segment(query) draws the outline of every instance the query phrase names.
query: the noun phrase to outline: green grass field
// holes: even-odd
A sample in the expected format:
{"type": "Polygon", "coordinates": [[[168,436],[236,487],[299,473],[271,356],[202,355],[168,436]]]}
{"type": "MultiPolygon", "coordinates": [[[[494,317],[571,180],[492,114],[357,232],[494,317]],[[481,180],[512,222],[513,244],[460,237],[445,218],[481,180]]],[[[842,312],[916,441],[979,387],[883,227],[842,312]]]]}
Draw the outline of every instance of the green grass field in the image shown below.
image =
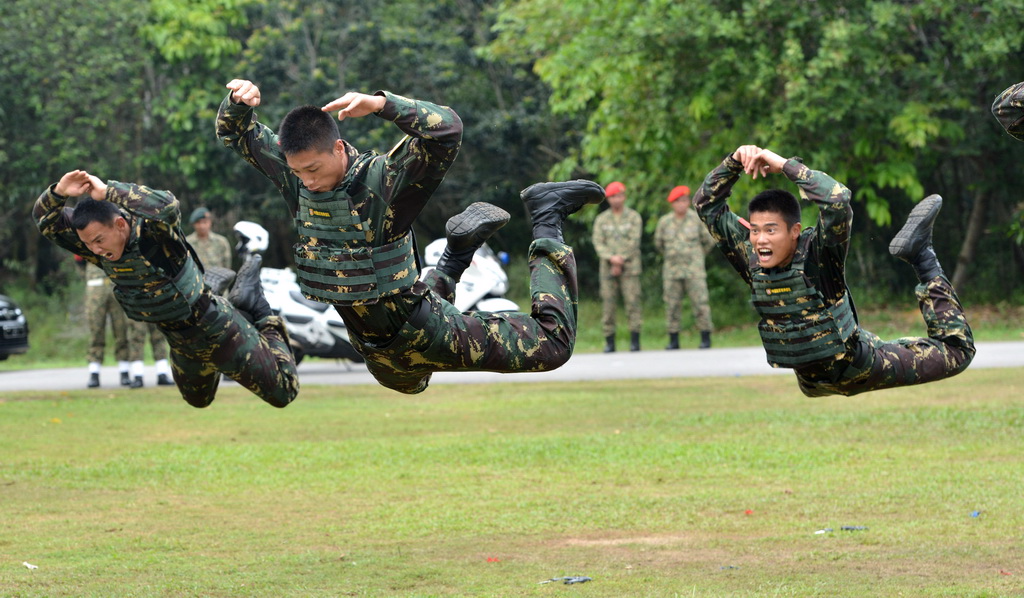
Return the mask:
{"type": "Polygon", "coordinates": [[[374,387],[308,387],[288,409],[276,410],[236,387],[225,388],[209,410],[192,410],[171,390],[4,394],[0,411],[0,596],[895,596],[1021,596],[1024,591],[1024,478],[1021,465],[1024,369],[974,370],[944,382],[847,398],[807,399],[789,376],[553,384],[438,385],[413,398],[374,387]],[[578,586],[537,582],[574,574],[594,579],[578,586]]]}

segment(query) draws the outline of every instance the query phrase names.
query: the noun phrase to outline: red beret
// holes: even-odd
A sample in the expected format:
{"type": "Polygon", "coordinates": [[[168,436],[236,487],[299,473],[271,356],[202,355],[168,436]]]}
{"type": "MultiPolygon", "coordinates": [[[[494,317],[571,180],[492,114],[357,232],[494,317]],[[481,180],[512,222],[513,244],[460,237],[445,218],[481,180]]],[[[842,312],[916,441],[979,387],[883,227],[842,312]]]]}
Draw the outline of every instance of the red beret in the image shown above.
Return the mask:
{"type": "Polygon", "coordinates": [[[683,185],[672,188],[666,200],[670,203],[681,197],[690,195],[690,190],[688,186],[683,185]]]}
{"type": "Polygon", "coordinates": [[[609,184],[605,189],[606,198],[616,194],[624,192],[626,189],[623,183],[616,181],[609,184]]]}

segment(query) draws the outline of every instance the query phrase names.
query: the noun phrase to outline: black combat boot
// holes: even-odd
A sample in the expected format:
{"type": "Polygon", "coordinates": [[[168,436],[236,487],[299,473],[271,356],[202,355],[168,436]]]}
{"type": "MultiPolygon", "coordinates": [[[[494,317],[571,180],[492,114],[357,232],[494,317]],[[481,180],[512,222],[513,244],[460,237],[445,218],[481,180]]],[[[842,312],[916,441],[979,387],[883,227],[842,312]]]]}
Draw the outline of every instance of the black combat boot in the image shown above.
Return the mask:
{"type": "Polygon", "coordinates": [[[640,351],[640,331],[631,331],[630,336],[630,351],[635,352],[640,351]]]}
{"type": "Polygon", "coordinates": [[[87,385],[88,388],[96,388],[100,386],[99,373],[90,373],[89,379],[87,385]]]}
{"type": "Polygon", "coordinates": [[[520,195],[531,216],[534,239],[550,238],[563,243],[562,228],[565,218],[588,204],[598,204],[605,198],[604,189],[596,183],[586,180],[573,180],[575,181],[537,183],[523,190],[520,195]]]}
{"type": "Polygon", "coordinates": [[[130,385],[130,389],[136,389],[144,387],[143,376],[135,376],[130,385]]]}
{"type": "Polygon", "coordinates": [[[120,374],[120,386],[131,386],[131,379],[127,371],[121,371],[120,374]]]}
{"type": "Polygon", "coordinates": [[[711,331],[701,331],[701,341],[698,347],[700,349],[706,349],[711,347],[711,331]]]}
{"type": "Polygon", "coordinates": [[[606,344],[603,350],[604,353],[611,353],[616,351],[615,340],[615,334],[605,337],[606,344]]]}
{"type": "Polygon", "coordinates": [[[262,257],[258,254],[250,254],[237,273],[234,285],[228,296],[228,300],[245,315],[251,317],[254,324],[273,314],[267,302],[261,287],[260,276],[262,257]]]}
{"type": "Polygon", "coordinates": [[[159,374],[157,378],[157,386],[166,386],[175,385],[175,383],[171,377],[167,374],[159,374]]]}
{"type": "Polygon", "coordinates": [[[679,340],[679,333],[669,333],[669,341],[664,350],[676,350],[680,349],[679,340]]]}
{"type": "Polygon", "coordinates": [[[890,254],[911,264],[915,270],[921,283],[926,283],[938,276],[945,276],[932,246],[932,236],[933,224],[942,204],[942,198],[938,195],[930,195],[917,204],[910,213],[906,222],[890,243],[889,248],[890,254]]]}
{"type": "Polygon", "coordinates": [[[450,218],[445,226],[447,245],[436,266],[440,270],[457,282],[471,263],[475,253],[495,232],[506,224],[510,218],[509,213],[499,207],[483,202],[474,202],[462,212],[450,218]]]}

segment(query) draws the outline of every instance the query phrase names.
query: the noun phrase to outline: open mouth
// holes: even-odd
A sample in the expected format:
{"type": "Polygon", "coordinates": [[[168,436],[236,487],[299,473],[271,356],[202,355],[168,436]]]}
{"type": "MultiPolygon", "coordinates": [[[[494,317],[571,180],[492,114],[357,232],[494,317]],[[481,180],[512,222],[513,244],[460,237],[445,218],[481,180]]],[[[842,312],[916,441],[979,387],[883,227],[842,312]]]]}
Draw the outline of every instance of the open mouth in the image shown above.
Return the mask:
{"type": "Polygon", "coordinates": [[[773,255],[772,250],[767,248],[759,248],[757,251],[758,258],[760,262],[765,262],[770,261],[773,255]]]}

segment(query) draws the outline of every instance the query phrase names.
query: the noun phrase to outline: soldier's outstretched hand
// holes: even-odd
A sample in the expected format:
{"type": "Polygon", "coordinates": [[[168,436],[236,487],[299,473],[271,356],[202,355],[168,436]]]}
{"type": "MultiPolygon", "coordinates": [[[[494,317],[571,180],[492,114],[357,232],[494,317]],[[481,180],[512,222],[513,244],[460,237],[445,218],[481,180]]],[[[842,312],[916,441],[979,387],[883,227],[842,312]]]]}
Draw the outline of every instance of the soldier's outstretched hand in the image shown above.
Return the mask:
{"type": "Polygon", "coordinates": [[[380,111],[384,106],[386,102],[386,97],[353,92],[349,92],[339,98],[334,100],[321,108],[325,112],[331,112],[338,109],[338,120],[341,121],[349,117],[362,117],[380,111]]]}
{"type": "Polygon", "coordinates": [[[755,156],[753,162],[751,176],[756,179],[759,171],[763,178],[768,174],[776,174],[781,173],[787,160],[769,149],[761,149],[755,156]]]}
{"type": "Polygon", "coordinates": [[[54,188],[54,191],[61,196],[71,197],[81,195],[90,191],[90,182],[88,173],[83,170],[74,170],[63,175],[54,188]]]}
{"type": "Polygon", "coordinates": [[[256,107],[260,105],[261,96],[259,88],[251,81],[239,79],[234,79],[225,86],[232,91],[231,96],[232,101],[238,103],[243,103],[251,107],[256,107]]]}
{"type": "Polygon", "coordinates": [[[88,191],[92,199],[99,201],[104,200],[106,196],[107,186],[101,179],[93,175],[86,173],[89,181],[89,189],[88,191]]]}
{"type": "Polygon", "coordinates": [[[745,174],[756,175],[757,157],[762,150],[757,145],[742,145],[733,154],[733,158],[738,161],[743,165],[745,174]]]}

